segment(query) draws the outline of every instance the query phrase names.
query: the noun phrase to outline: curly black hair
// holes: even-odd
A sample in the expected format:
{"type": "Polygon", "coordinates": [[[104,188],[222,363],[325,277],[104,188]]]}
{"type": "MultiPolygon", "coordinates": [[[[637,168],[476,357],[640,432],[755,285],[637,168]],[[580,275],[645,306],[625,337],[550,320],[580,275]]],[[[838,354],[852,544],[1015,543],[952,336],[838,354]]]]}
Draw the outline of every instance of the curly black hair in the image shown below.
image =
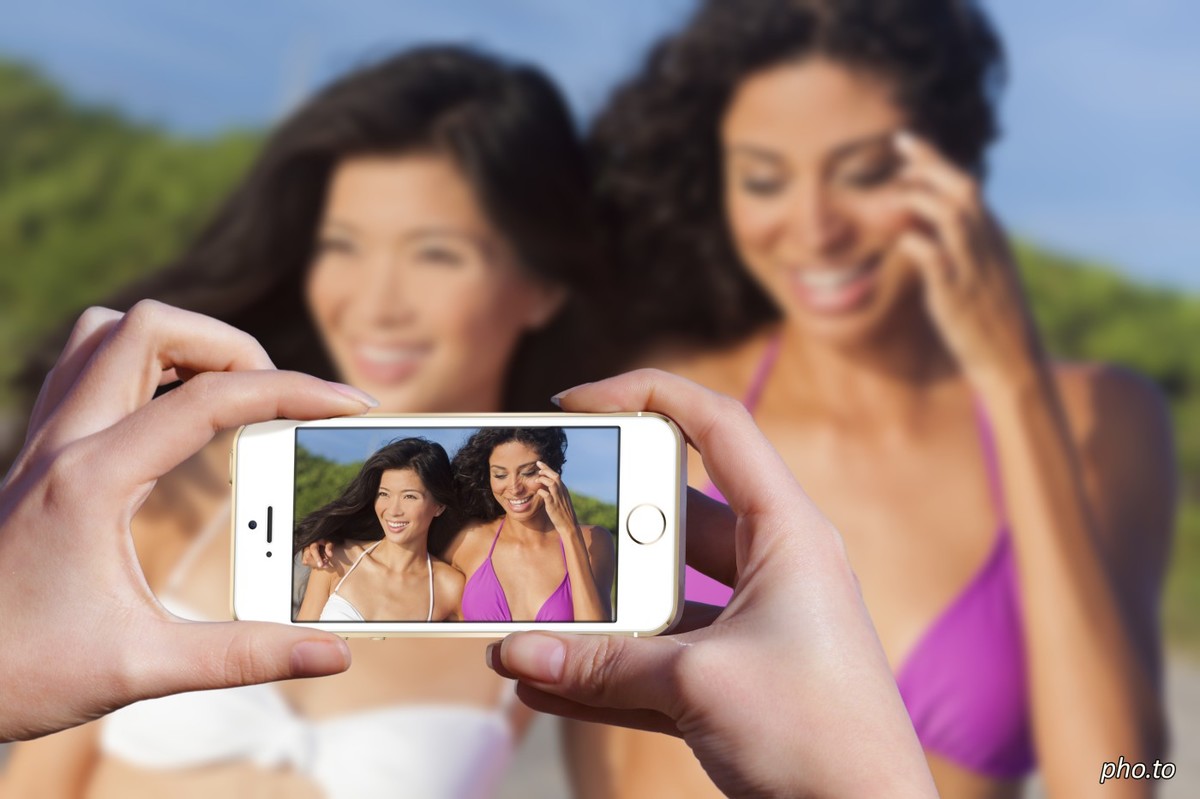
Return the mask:
{"type": "Polygon", "coordinates": [[[378,540],[384,537],[374,507],[383,472],[395,469],[410,469],[416,472],[435,501],[447,507],[446,511],[434,518],[430,526],[427,548],[432,555],[441,555],[458,529],[459,515],[455,512],[456,494],[449,456],[441,445],[418,436],[392,441],[373,453],[364,463],[359,472],[337,498],[309,514],[297,524],[293,542],[294,551],[299,552],[315,541],[378,540]]]}
{"type": "Polygon", "coordinates": [[[459,510],[465,518],[490,521],[504,514],[503,508],[496,502],[491,486],[489,459],[496,447],[514,441],[527,445],[538,454],[539,459],[556,472],[561,473],[566,462],[567,436],[561,427],[492,427],[481,429],[470,437],[455,455],[452,466],[456,485],[459,510]]]}
{"type": "Polygon", "coordinates": [[[954,162],[982,177],[985,148],[998,134],[995,103],[1006,72],[1000,40],[975,0],[706,0],[683,29],[654,46],[639,73],[619,88],[592,124],[589,143],[601,220],[625,299],[626,345],[634,354],[667,341],[711,347],[736,341],[780,317],[778,309],[741,266],[724,220],[719,122],[738,86],[749,76],[778,64],[819,56],[887,80],[914,131],[930,139],[954,162]]]}

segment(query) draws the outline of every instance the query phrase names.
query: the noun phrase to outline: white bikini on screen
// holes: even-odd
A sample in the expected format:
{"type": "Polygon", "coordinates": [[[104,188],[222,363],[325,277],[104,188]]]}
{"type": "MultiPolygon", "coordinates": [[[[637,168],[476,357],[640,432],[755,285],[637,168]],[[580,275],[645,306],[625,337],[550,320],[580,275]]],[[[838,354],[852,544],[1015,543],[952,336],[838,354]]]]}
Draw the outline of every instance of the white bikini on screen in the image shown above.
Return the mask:
{"type": "MultiPolygon", "coordinates": [[[[319,621],[365,621],[364,617],[352,603],[337,592],[364,558],[383,542],[382,539],[363,550],[340,580],[327,600],[319,616],[319,621]]],[[[433,570],[430,555],[427,550],[426,554],[428,574],[428,595],[429,609],[426,621],[433,622],[434,592],[433,570]]]]}
{"type": "MultiPolygon", "coordinates": [[[[183,694],[140,702],[111,714],[102,723],[98,744],[104,753],[144,769],[164,770],[187,769],[245,760],[263,768],[291,768],[315,781],[331,799],[380,799],[395,797],[421,797],[425,799],[482,799],[493,796],[513,753],[515,742],[509,714],[515,698],[514,684],[506,684],[496,708],[450,703],[392,705],[313,722],[297,714],[275,687],[270,684],[183,694]]],[[[163,590],[162,604],[175,615],[200,621],[205,620],[174,598],[188,568],[204,546],[229,523],[227,506],[182,557],[163,590]]]]}

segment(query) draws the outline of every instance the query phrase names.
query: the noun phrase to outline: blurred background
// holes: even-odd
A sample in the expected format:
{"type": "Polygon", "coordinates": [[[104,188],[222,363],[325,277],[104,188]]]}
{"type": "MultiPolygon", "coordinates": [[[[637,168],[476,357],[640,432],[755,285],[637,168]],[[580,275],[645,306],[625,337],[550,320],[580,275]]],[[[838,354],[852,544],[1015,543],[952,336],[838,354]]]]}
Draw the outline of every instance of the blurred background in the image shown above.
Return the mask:
{"type": "MultiPolygon", "coordinates": [[[[418,2],[279,0],[171,5],[149,0],[61,1],[10,5],[0,28],[0,445],[23,432],[9,382],[31,344],[83,308],[176,254],[251,160],[268,126],[328,79],[373,57],[419,43],[466,43],[538,64],[560,81],[582,126],[618,80],[632,72],[650,42],[683,22],[692,0],[611,0],[602,4],[538,0],[418,2]]],[[[1050,350],[1059,357],[1123,363],[1152,377],[1167,393],[1174,409],[1183,499],[1163,613],[1169,648],[1169,688],[1177,778],[1163,785],[1165,796],[1200,796],[1200,346],[1200,149],[1200,55],[1193,43],[1200,10],[1183,0],[1061,0],[1055,4],[1007,0],[986,3],[1007,47],[1010,73],[1001,108],[1004,133],[990,160],[989,201],[1016,237],[1029,296],[1050,350]]],[[[510,782],[511,796],[563,795],[552,730],[538,728],[510,782]]]]}

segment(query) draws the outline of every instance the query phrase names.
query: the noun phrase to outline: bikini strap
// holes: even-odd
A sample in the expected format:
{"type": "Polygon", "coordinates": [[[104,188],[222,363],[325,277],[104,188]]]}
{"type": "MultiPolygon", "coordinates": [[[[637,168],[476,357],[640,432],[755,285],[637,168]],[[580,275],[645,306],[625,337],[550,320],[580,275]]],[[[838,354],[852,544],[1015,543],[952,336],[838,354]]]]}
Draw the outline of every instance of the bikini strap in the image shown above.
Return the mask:
{"type": "Polygon", "coordinates": [[[506,516],[501,519],[500,524],[498,528],[489,551],[488,560],[490,561],[494,552],[494,550],[498,542],[499,536],[503,528],[506,516]]]}
{"type": "Polygon", "coordinates": [[[999,459],[993,430],[985,408],[976,395],[973,399],[973,410],[983,458],[991,502],[999,524],[1006,528],[1008,524],[1002,477],[1000,470],[999,459]]]}
{"type": "Polygon", "coordinates": [[[382,543],[384,539],[380,539],[360,553],[353,564],[343,577],[339,581],[333,592],[336,593],[345,581],[357,567],[364,557],[371,553],[377,547],[382,543]]]}
{"type": "Polygon", "coordinates": [[[177,591],[190,571],[193,564],[205,548],[223,527],[228,520],[231,507],[230,500],[225,500],[202,531],[191,541],[183,554],[172,569],[159,593],[163,596],[174,595],[177,591]]]}
{"type": "Polygon", "coordinates": [[[742,404],[752,413],[757,406],[780,351],[782,342],[782,332],[776,332],[768,342],[742,404]]]}
{"type": "Polygon", "coordinates": [[[427,622],[432,622],[434,609],[434,581],[432,561],[429,553],[427,550],[427,565],[429,577],[429,609],[427,622]]]}

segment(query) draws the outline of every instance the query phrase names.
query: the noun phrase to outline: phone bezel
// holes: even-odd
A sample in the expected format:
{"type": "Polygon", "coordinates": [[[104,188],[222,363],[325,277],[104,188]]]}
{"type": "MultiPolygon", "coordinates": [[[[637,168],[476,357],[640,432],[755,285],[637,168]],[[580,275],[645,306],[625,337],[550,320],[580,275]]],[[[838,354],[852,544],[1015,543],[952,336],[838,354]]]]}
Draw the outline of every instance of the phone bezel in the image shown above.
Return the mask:
{"type": "Polygon", "coordinates": [[[681,615],[686,497],[686,461],[684,441],[677,427],[664,416],[644,412],[609,414],[373,414],[307,422],[281,420],[242,427],[235,436],[231,458],[231,480],[233,484],[230,601],[235,618],[277,622],[326,630],[347,637],[496,637],[520,630],[655,635],[671,627],[681,615]],[[291,611],[295,432],[298,427],[378,428],[390,426],[443,428],[505,426],[620,427],[617,548],[615,619],[610,622],[292,622],[291,611]],[[653,544],[639,544],[629,534],[626,523],[629,513],[643,503],[657,506],[667,519],[663,536],[653,544]],[[265,528],[260,518],[268,506],[273,508],[273,557],[265,557],[265,528]],[[260,523],[255,531],[246,527],[252,518],[260,523]],[[253,484],[238,477],[253,474],[253,484]]]}

